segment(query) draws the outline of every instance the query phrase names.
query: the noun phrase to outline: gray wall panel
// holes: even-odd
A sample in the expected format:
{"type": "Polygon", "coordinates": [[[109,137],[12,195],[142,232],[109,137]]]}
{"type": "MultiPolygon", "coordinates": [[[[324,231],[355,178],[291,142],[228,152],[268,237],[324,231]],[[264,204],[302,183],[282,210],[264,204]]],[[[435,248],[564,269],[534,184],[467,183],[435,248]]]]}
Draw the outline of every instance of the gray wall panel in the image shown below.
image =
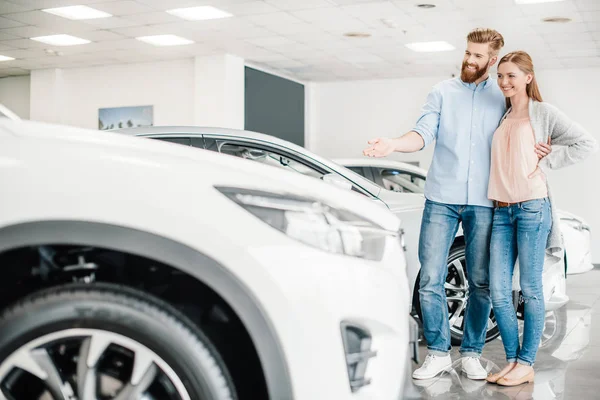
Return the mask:
{"type": "Polygon", "coordinates": [[[305,97],[304,85],[299,83],[251,68],[246,66],[245,71],[245,129],[275,136],[299,145],[304,146],[305,119],[305,111],[304,107],[305,97]]]}

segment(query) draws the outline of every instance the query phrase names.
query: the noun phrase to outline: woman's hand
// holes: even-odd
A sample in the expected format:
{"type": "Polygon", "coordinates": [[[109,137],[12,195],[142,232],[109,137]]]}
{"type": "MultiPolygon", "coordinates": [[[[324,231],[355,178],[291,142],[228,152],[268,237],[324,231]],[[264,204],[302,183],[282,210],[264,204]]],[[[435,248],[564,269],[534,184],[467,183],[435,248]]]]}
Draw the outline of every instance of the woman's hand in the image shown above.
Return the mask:
{"type": "Polygon", "coordinates": [[[551,143],[551,139],[550,136],[548,139],[548,143],[544,143],[540,142],[535,145],[535,150],[539,160],[540,160],[549,155],[552,151],[551,143]]]}

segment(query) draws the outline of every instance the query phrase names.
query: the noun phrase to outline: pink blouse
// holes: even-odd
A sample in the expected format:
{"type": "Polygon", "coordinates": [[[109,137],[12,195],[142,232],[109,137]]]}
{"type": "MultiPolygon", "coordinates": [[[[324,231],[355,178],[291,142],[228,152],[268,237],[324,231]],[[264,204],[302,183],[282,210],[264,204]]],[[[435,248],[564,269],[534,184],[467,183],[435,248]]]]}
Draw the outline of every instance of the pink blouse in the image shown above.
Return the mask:
{"type": "Polygon", "coordinates": [[[539,160],[535,150],[536,139],[529,118],[506,118],[497,129],[493,136],[492,147],[490,178],[488,192],[488,199],[504,202],[514,203],[547,197],[548,194],[545,175],[538,165],[539,160]]]}

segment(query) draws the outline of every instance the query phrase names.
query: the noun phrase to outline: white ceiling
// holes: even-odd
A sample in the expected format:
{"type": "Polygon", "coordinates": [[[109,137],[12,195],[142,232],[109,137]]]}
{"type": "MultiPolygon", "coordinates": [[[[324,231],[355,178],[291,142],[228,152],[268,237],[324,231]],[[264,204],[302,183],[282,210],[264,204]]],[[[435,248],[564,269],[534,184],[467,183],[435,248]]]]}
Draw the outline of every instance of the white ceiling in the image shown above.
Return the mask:
{"type": "Polygon", "coordinates": [[[449,75],[459,71],[467,32],[474,27],[489,27],[497,29],[504,35],[506,43],[503,52],[520,49],[530,52],[538,69],[600,67],[600,0],[568,0],[552,3],[516,6],[513,0],[263,0],[11,0],[0,2],[0,55],[15,57],[14,61],[0,62],[0,77],[28,74],[31,69],[52,68],[69,68],[121,63],[133,63],[175,59],[226,52],[238,55],[255,64],[265,66],[302,80],[338,80],[396,78],[432,75],[449,75]],[[235,17],[208,21],[186,21],[166,13],[168,8],[210,5],[231,12],[235,17]],[[39,11],[43,8],[82,4],[113,14],[111,18],[81,21],[74,21],[39,11]],[[157,47],[138,41],[134,37],[155,34],[175,34],[194,40],[196,44],[168,47],[157,47]],[[90,44],[66,47],[55,47],[30,40],[32,36],[69,34],[91,40],[90,44]],[[434,41],[446,40],[456,47],[456,51],[437,53],[415,53],[403,45],[415,41],[434,41]],[[543,23],[542,17],[571,17],[571,23],[543,23]],[[369,32],[371,38],[348,38],[342,35],[347,32],[369,32]],[[424,10],[415,6],[420,3],[436,4],[436,8],[424,10]],[[61,56],[47,54],[47,49],[63,52],[61,56]]]}

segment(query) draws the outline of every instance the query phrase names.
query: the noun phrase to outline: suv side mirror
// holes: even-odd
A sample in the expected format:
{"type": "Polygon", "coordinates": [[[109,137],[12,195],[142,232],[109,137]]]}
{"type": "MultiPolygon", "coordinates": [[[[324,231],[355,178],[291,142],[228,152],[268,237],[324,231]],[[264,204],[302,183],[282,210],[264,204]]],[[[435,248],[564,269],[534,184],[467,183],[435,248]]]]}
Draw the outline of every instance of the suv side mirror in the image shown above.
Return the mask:
{"type": "Polygon", "coordinates": [[[352,190],[352,183],[350,182],[346,179],[337,174],[333,173],[324,174],[321,178],[323,181],[345,190],[352,190]]]}

